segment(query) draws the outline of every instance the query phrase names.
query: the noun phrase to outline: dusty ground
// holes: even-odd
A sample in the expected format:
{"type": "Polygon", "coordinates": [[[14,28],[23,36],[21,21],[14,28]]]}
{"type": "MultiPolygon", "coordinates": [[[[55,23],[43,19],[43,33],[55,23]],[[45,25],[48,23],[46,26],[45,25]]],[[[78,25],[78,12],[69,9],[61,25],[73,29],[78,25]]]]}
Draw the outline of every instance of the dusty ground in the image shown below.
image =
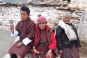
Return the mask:
{"type": "Polygon", "coordinates": [[[81,42],[81,44],[82,48],[81,46],[81,52],[80,50],[81,54],[82,57],[86,57],[87,58],[87,43],[83,42],[81,42]]]}

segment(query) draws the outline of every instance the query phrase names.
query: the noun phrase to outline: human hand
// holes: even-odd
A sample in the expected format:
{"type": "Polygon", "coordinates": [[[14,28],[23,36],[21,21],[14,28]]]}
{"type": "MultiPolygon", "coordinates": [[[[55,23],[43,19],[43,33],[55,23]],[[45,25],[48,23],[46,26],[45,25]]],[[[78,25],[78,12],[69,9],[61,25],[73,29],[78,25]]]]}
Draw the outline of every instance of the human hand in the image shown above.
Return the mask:
{"type": "Polygon", "coordinates": [[[39,54],[40,52],[34,48],[33,51],[35,54],[39,54]]]}
{"type": "Polygon", "coordinates": [[[21,42],[20,41],[17,45],[18,48],[22,46],[24,44],[21,42]]]}
{"type": "Polygon", "coordinates": [[[49,49],[49,50],[46,55],[46,58],[52,58],[52,50],[49,49]]]}
{"type": "Polygon", "coordinates": [[[59,50],[58,53],[61,54],[64,52],[61,50],[59,50]]]}
{"type": "Polygon", "coordinates": [[[10,30],[13,31],[14,31],[14,25],[10,25],[10,30]]]}

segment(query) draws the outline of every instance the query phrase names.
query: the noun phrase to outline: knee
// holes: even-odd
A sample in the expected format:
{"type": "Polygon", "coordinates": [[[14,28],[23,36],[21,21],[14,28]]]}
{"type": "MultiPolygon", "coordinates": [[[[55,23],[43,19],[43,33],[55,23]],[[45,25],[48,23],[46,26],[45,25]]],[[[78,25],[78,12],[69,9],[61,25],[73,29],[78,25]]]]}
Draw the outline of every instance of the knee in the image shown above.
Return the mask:
{"type": "Polygon", "coordinates": [[[7,52],[10,54],[8,55],[13,55],[13,53],[11,52],[7,52]]]}

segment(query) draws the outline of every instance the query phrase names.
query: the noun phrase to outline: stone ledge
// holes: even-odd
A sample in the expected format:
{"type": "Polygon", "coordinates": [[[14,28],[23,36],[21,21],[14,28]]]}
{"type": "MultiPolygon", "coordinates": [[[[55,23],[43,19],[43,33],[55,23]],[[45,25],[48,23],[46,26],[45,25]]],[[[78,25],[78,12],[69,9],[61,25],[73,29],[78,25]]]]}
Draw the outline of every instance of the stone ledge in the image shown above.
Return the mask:
{"type": "Polygon", "coordinates": [[[38,6],[36,5],[41,6],[39,5],[46,6],[61,6],[61,4],[59,3],[49,3],[37,2],[33,2],[31,3],[0,3],[0,6],[6,6],[4,5],[12,6],[16,6],[14,5],[18,6],[29,5],[35,5],[38,6]]]}

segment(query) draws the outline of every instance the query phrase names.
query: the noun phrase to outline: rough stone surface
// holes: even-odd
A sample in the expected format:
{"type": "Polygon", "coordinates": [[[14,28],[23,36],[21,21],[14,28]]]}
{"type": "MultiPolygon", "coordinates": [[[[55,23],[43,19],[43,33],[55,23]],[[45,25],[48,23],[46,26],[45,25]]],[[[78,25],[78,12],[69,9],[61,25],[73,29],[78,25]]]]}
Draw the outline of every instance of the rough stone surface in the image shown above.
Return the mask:
{"type": "Polygon", "coordinates": [[[87,41],[87,33],[86,35],[87,31],[87,12],[83,12],[80,22],[80,24],[79,35],[81,39],[82,40],[83,40],[87,41]]]}
{"type": "Polygon", "coordinates": [[[87,1],[85,0],[71,0],[72,3],[76,3],[87,4],[87,1]]]}
{"type": "Polygon", "coordinates": [[[47,21],[48,21],[48,25],[56,29],[57,25],[58,27],[58,23],[62,18],[63,14],[66,12],[70,12],[71,14],[71,22],[75,25],[78,30],[79,36],[79,38],[83,39],[87,39],[87,35],[86,34],[87,30],[86,25],[87,27],[86,20],[85,19],[81,20],[81,15],[85,16],[82,14],[84,11],[85,9],[87,12],[87,8],[84,8],[72,10],[69,9],[67,5],[66,7],[61,5],[60,6],[53,4],[54,5],[49,4],[51,5],[41,3],[37,4],[25,4],[27,3],[19,5],[17,4],[4,4],[1,6],[0,7],[0,25],[9,26],[10,24],[9,25],[9,20],[13,20],[14,21],[14,25],[16,25],[19,20],[21,19],[20,16],[20,9],[22,5],[25,5],[29,7],[31,11],[30,15],[31,19],[35,21],[35,23],[38,17],[38,14],[41,14],[46,17],[47,21]],[[82,31],[84,28],[84,32],[82,31]],[[84,34],[84,38],[83,36],[84,34]]]}

